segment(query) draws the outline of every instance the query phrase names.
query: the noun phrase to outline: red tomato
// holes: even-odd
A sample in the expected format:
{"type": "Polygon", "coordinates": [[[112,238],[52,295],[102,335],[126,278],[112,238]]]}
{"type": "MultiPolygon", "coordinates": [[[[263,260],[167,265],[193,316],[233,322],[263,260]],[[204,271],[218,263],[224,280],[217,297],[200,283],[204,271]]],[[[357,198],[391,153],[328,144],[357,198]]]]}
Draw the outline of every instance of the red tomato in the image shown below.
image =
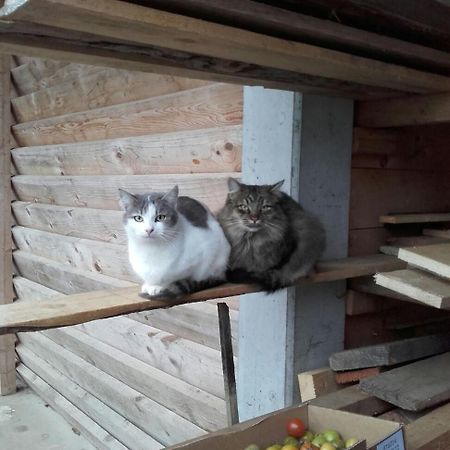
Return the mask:
{"type": "Polygon", "coordinates": [[[297,418],[293,418],[288,421],[286,426],[287,432],[288,435],[293,437],[298,438],[302,437],[305,431],[305,425],[301,419],[297,418]]]}

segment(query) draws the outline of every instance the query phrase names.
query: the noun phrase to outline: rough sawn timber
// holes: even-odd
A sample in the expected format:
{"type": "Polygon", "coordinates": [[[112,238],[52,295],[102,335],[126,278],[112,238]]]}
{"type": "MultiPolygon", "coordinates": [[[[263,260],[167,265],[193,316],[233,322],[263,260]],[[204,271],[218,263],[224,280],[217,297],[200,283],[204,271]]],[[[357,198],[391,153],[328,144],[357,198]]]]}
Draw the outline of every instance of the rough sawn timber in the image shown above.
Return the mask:
{"type": "MultiPolygon", "coordinates": [[[[165,299],[146,299],[139,297],[137,287],[90,292],[61,297],[53,297],[49,300],[41,300],[29,302],[25,301],[16,304],[0,306],[0,334],[19,331],[28,331],[65,326],[113,316],[146,310],[165,308],[179,304],[202,301],[242,294],[262,291],[258,285],[238,284],[225,284],[217,287],[197,292],[181,298],[169,300],[165,299]]],[[[304,282],[325,282],[367,275],[380,271],[396,270],[405,267],[404,263],[393,257],[382,255],[373,255],[366,258],[362,257],[348,258],[319,263],[316,268],[316,273],[307,278],[299,279],[299,283],[304,282]]]]}

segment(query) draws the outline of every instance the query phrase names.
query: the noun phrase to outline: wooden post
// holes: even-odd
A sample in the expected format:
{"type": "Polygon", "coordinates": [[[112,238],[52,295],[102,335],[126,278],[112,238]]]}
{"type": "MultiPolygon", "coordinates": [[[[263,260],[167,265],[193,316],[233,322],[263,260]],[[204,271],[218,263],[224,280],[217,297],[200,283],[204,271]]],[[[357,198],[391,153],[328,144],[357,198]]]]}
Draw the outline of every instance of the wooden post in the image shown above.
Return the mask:
{"type": "MultiPolygon", "coordinates": [[[[10,132],[11,123],[10,100],[10,70],[11,64],[10,57],[2,55],[0,59],[0,123],[1,131],[0,138],[1,142],[0,151],[0,263],[0,304],[11,303],[13,299],[12,271],[11,202],[11,193],[10,132]]],[[[15,377],[15,354],[14,350],[15,342],[14,335],[8,335],[0,336],[0,395],[6,395],[15,392],[16,388],[15,377]]]]}
{"type": "Polygon", "coordinates": [[[230,426],[239,422],[239,418],[236,391],[236,386],[234,362],[231,334],[231,325],[228,305],[223,302],[217,303],[218,312],[220,340],[222,363],[224,379],[225,395],[228,425],[230,426]]]}
{"type": "MultiPolygon", "coordinates": [[[[283,189],[310,211],[318,215],[326,228],[328,243],[324,258],[337,258],[347,256],[348,215],[353,109],[352,100],[328,98],[260,88],[246,87],[244,91],[243,154],[242,180],[246,183],[265,184],[285,179],[283,189]]],[[[297,379],[298,373],[325,366],[329,355],[343,348],[345,310],[344,300],[345,282],[332,282],[285,289],[270,295],[252,294],[241,297],[239,330],[238,401],[241,421],[290,405],[300,400],[297,379]]]]}

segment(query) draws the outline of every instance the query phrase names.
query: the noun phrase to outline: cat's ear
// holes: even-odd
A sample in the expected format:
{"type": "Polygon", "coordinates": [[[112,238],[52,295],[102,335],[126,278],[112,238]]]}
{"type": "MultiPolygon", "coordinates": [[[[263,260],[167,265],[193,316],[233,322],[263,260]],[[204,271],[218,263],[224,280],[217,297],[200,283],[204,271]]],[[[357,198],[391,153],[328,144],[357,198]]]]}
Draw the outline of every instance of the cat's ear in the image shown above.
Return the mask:
{"type": "Polygon", "coordinates": [[[241,185],[237,179],[231,177],[229,178],[228,179],[228,185],[229,193],[233,193],[237,192],[241,189],[241,185]]]}
{"type": "Polygon", "coordinates": [[[174,206],[176,206],[177,201],[179,192],[178,185],[176,185],[161,198],[166,201],[171,205],[174,206]]]}
{"type": "Polygon", "coordinates": [[[284,180],[282,180],[269,187],[269,192],[275,192],[279,190],[282,186],[284,184],[284,180]]]}
{"type": "Polygon", "coordinates": [[[130,209],[136,204],[137,198],[132,194],[122,189],[119,189],[120,202],[119,202],[121,207],[125,210],[130,209]]]}

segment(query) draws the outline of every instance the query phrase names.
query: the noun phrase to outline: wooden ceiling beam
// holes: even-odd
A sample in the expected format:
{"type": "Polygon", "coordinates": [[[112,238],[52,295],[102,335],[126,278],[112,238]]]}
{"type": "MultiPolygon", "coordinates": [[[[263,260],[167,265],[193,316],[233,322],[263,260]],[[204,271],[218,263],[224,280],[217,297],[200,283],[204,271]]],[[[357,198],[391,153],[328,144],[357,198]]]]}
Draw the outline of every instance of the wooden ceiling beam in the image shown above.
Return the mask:
{"type": "Polygon", "coordinates": [[[450,78],[351,55],[306,44],[290,41],[161,11],[116,0],[99,0],[95,2],[75,2],[68,0],[6,0],[4,7],[0,9],[0,19],[26,24],[56,27],[69,33],[93,33],[104,40],[120,40],[144,49],[149,46],[185,52],[189,54],[249,64],[274,69],[288,71],[314,77],[321,77],[354,83],[416,93],[436,93],[442,91],[450,91],[450,78]]]}

